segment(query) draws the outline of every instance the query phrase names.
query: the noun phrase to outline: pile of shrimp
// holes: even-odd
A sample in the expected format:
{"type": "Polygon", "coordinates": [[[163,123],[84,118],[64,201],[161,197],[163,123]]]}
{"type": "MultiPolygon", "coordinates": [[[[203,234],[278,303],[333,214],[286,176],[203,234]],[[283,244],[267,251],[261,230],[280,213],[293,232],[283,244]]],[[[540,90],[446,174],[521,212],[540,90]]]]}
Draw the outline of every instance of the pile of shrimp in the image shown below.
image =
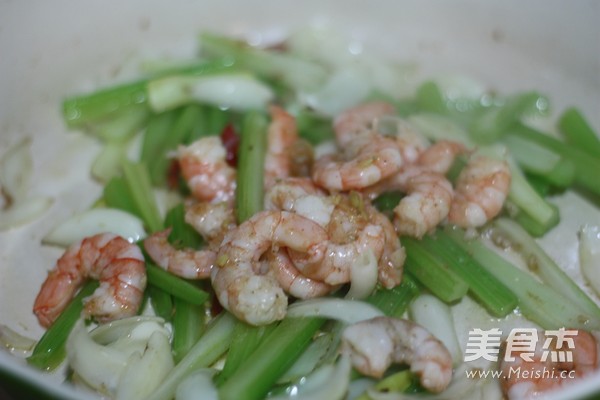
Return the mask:
{"type": "MultiPolygon", "coordinates": [[[[322,151],[326,147],[313,148],[299,137],[294,117],[278,106],[272,106],[264,171],[265,209],[238,225],[235,218],[236,169],[228,163],[226,149],[218,136],[205,137],[178,149],[176,158],[192,196],[185,202],[185,220],[204,237],[206,245],[201,249],[175,249],[167,240],[169,230],[155,233],[144,240],[143,246],[154,262],[171,273],[187,279],[210,279],[219,303],[239,319],[253,325],[264,325],[284,318],[290,298],[305,299],[327,295],[352,281],[352,268],[361,254],[371,250],[377,263],[378,281],[382,287],[392,288],[401,283],[405,253],[399,235],[420,238],[446,223],[468,228],[481,226],[501,212],[511,181],[507,162],[480,156],[458,143],[447,141],[431,143],[405,121],[396,116],[391,105],[381,102],[372,102],[349,109],[334,119],[335,145],[332,151],[322,151]],[[405,194],[389,218],[372,206],[372,201],[383,193],[392,191],[405,194]],[[468,160],[453,185],[446,176],[459,154],[468,160]],[[395,133],[382,133],[380,127],[386,118],[395,125],[395,133]]],[[[59,261],[44,283],[34,305],[34,311],[42,325],[49,327],[85,278],[99,279],[101,284],[96,293],[86,300],[85,314],[104,321],[135,314],[140,305],[146,281],[143,257],[138,247],[110,234],[100,234],[72,246],[59,261]]],[[[346,332],[344,346],[354,353],[355,367],[367,375],[381,376],[388,364],[361,347],[354,338],[364,330],[381,330],[391,343],[382,359],[411,363],[423,375],[422,384],[433,391],[441,391],[450,381],[452,360],[442,344],[423,329],[403,320],[381,319],[346,332]],[[417,351],[423,345],[433,348],[438,358],[430,359],[430,350],[417,351]]]]}

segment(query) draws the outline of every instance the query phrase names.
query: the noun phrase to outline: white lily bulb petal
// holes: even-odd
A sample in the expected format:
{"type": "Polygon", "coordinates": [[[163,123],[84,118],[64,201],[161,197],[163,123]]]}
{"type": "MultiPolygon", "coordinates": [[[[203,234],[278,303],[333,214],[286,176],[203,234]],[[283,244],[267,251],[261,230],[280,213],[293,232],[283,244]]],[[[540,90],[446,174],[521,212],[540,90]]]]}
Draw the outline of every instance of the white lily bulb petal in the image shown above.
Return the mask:
{"type": "Polygon", "coordinates": [[[364,299],[372,293],[377,283],[378,277],[378,264],[372,249],[368,249],[363,253],[361,253],[351,266],[351,283],[350,288],[345,297],[349,299],[364,299]]]}
{"type": "Polygon", "coordinates": [[[48,197],[31,197],[13,204],[8,210],[0,211],[0,230],[5,230],[23,225],[31,222],[38,218],[48,210],[53,205],[53,199],[48,197]]]}
{"type": "Polygon", "coordinates": [[[581,271],[591,288],[600,296],[600,226],[585,225],[580,229],[579,236],[579,256],[581,271]]]}
{"type": "Polygon", "coordinates": [[[33,163],[31,153],[31,138],[26,137],[9,149],[0,159],[0,186],[4,192],[8,194],[14,202],[18,202],[24,198],[28,192],[33,168],[33,163]]]}
{"type": "Polygon", "coordinates": [[[296,302],[289,306],[287,314],[288,317],[324,317],[334,319],[346,323],[351,324],[376,317],[385,315],[378,308],[362,301],[331,298],[319,298],[296,302]]]}
{"type": "Polygon", "coordinates": [[[57,226],[43,238],[43,243],[66,247],[81,240],[86,237],[92,236],[96,234],[107,232],[113,233],[121,236],[133,243],[142,239],[147,235],[142,222],[139,218],[127,212],[121,210],[108,208],[97,208],[88,210],[72,216],[57,226]]]}

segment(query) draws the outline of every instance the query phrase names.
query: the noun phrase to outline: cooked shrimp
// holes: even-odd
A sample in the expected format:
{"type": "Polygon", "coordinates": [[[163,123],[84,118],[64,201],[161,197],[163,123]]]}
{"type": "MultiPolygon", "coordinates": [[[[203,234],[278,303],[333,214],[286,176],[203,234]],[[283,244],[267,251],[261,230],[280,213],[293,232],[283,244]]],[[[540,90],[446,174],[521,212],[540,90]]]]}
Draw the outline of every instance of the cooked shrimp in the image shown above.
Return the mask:
{"type": "Polygon", "coordinates": [[[398,171],[402,165],[403,160],[399,150],[395,145],[393,139],[378,134],[372,133],[355,138],[348,146],[345,157],[341,159],[335,155],[328,154],[320,157],[313,166],[312,177],[316,184],[332,191],[345,191],[364,188],[374,184],[384,179],[398,171]]]}
{"type": "Polygon", "coordinates": [[[520,356],[528,351],[520,351],[511,350],[510,355],[515,360],[509,361],[506,356],[506,342],[502,347],[502,355],[500,363],[500,368],[502,372],[501,387],[510,400],[537,398],[541,393],[553,390],[572,383],[596,370],[598,366],[598,344],[596,339],[591,333],[581,330],[572,330],[578,334],[568,337],[573,340],[573,346],[571,346],[566,350],[571,352],[572,361],[553,361],[548,353],[552,351],[565,351],[566,346],[561,343],[562,349],[557,347],[557,337],[553,337],[545,356],[543,348],[545,340],[538,340],[530,362],[520,356]]]}
{"type": "Polygon", "coordinates": [[[334,119],[334,129],[336,136],[336,141],[341,148],[348,146],[356,137],[361,135],[366,132],[372,132],[378,118],[388,115],[393,115],[395,112],[393,105],[383,102],[370,102],[348,109],[334,119]]]}
{"type": "Polygon", "coordinates": [[[181,145],[178,150],[178,158],[182,174],[195,198],[201,201],[214,202],[231,201],[234,195],[236,182],[236,171],[226,162],[226,150],[222,143],[220,138],[216,136],[209,136],[198,140],[186,147],[181,145]]]}
{"type": "Polygon", "coordinates": [[[210,247],[216,247],[221,243],[226,233],[231,229],[235,227],[235,219],[234,210],[231,203],[227,202],[212,203],[204,202],[197,202],[193,201],[185,203],[185,222],[189,224],[208,242],[210,247]]]}
{"type": "Polygon", "coordinates": [[[430,146],[430,142],[411,125],[406,121],[397,117],[395,120],[396,124],[396,133],[394,137],[396,145],[400,151],[406,165],[407,164],[415,164],[419,158],[426,150],[430,146]]]}
{"type": "Polygon", "coordinates": [[[216,257],[216,252],[211,250],[177,249],[170,244],[167,239],[171,230],[170,228],[166,230],[152,234],[144,240],[144,246],[150,257],[161,267],[177,276],[189,279],[201,279],[208,278],[215,263],[216,257]]]}
{"type": "Polygon", "coordinates": [[[349,353],[354,367],[362,374],[376,378],[381,378],[389,366],[393,363],[408,363],[412,372],[419,376],[421,385],[429,391],[438,393],[444,390],[450,382],[452,377],[452,358],[444,344],[422,327],[411,321],[387,317],[377,317],[348,326],[342,334],[342,352],[349,353]]]}
{"type": "Polygon", "coordinates": [[[378,280],[385,288],[392,288],[398,285],[401,281],[406,254],[405,250],[402,246],[399,238],[392,223],[388,218],[373,207],[369,205],[368,210],[370,216],[371,222],[381,227],[384,235],[384,245],[382,254],[378,264],[378,280]]]}
{"type": "Polygon", "coordinates": [[[287,298],[276,280],[264,271],[260,262],[261,257],[269,249],[284,247],[306,254],[307,259],[313,262],[319,262],[323,258],[327,240],[327,233],[320,225],[302,216],[284,211],[264,211],[258,213],[227,234],[219,250],[217,258],[217,268],[214,268],[211,277],[214,290],[222,306],[242,320],[254,325],[263,325],[281,319],[285,316],[287,305],[287,298]]]}
{"type": "Polygon", "coordinates": [[[146,284],[146,275],[143,255],[139,248],[122,237],[108,233],[103,233],[92,236],[70,246],[57,262],[56,267],[51,271],[43,284],[34,304],[33,310],[42,326],[49,327],[63,310],[87,278],[99,279],[100,285],[92,295],[85,299],[84,315],[93,316],[102,322],[123,318],[135,315],[141,303],[146,284]]]}
{"type": "Polygon", "coordinates": [[[324,296],[331,292],[335,287],[306,277],[302,275],[292,262],[288,254],[286,249],[279,249],[279,251],[268,253],[269,271],[275,278],[283,290],[293,296],[300,299],[305,299],[324,296]]]}
{"type": "Polygon", "coordinates": [[[460,143],[447,140],[441,140],[431,145],[421,153],[417,160],[417,164],[429,171],[444,175],[449,171],[457,156],[467,152],[467,148],[460,143]]]}
{"type": "Polygon", "coordinates": [[[399,234],[420,238],[433,229],[448,216],[453,197],[452,185],[443,175],[418,168],[411,168],[396,178],[407,194],[394,209],[394,223],[396,230],[399,234]]]}
{"type": "Polygon", "coordinates": [[[455,194],[448,217],[448,221],[462,227],[479,227],[500,213],[510,188],[511,176],[510,170],[507,162],[481,156],[476,156],[470,160],[460,173],[455,186],[455,194]]]}
{"type": "Polygon", "coordinates": [[[268,143],[264,166],[264,179],[265,188],[271,187],[277,179],[290,176],[292,167],[291,148],[298,139],[295,118],[280,107],[276,106],[270,107],[271,121],[268,130],[267,137],[268,143]]]}

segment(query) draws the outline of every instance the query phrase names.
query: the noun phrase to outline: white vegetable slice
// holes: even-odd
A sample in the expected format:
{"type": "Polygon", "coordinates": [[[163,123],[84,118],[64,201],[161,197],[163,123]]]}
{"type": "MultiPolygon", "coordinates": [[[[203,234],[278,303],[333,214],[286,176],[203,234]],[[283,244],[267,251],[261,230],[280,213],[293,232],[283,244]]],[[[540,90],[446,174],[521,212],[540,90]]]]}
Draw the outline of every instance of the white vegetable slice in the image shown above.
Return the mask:
{"type": "Polygon", "coordinates": [[[443,302],[433,295],[427,294],[422,294],[415,299],[409,307],[409,313],[412,320],[426,329],[443,343],[450,353],[455,366],[462,362],[462,356],[455,329],[450,308],[443,302]]]}
{"type": "Polygon", "coordinates": [[[13,204],[8,210],[2,211],[0,213],[0,230],[5,230],[29,223],[38,218],[50,208],[53,203],[53,199],[48,197],[31,197],[13,204]]]}
{"type": "Polygon", "coordinates": [[[33,163],[30,150],[31,144],[31,138],[26,137],[9,149],[0,159],[0,186],[5,193],[9,195],[13,202],[17,202],[23,199],[26,195],[28,191],[33,168],[33,163]]]}
{"type": "Polygon", "coordinates": [[[86,237],[100,233],[109,232],[122,236],[132,243],[140,240],[146,237],[146,233],[144,229],[143,222],[137,217],[127,212],[121,210],[108,208],[93,209],[74,215],[60,224],[47,234],[43,239],[43,243],[48,244],[66,247],[86,237]]]}
{"type": "Polygon", "coordinates": [[[579,258],[581,270],[582,273],[592,289],[600,296],[600,226],[586,225],[580,229],[579,236],[579,258]]]}
{"type": "Polygon", "coordinates": [[[36,341],[30,338],[24,336],[18,333],[9,327],[5,325],[0,324],[0,345],[11,352],[21,351],[22,352],[27,352],[33,349],[36,343],[36,341]]]}
{"type": "Polygon", "coordinates": [[[360,254],[351,267],[351,283],[350,288],[346,295],[346,298],[351,299],[364,299],[372,293],[377,283],[378,275],[378,264],[373,252],[371,249],[367,249],[364,253],[360,254]]]}
{"type": "Polygon", "coordinates": [[[216,371],[217,370],[204,368],[193,372],[184,379],[178,386],[176,390],[175,397],[176,400],[194,400],[199,398],[201,393],[201,398],[205,400],[218,400],[218,392],[215,386],[212,378],[216,371]]]}
{"type": "Polygon", "coordinates": [[[319,298],[296,302],[288,307],[287,317],[324,317],[334,319],[346,323],[351,324],[376,317],[385,315],[379,309],[365,302],[354,300],[348,300],[332,298],[319,298]]]}

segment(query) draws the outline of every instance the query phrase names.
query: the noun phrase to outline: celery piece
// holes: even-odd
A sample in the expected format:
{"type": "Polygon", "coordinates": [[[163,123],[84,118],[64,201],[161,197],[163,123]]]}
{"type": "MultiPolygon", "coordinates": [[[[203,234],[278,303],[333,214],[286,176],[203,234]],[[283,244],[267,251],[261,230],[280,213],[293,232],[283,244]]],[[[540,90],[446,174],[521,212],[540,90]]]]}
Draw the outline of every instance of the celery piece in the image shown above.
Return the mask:
{"type": "Polygon", "coordinates": [[[393,211],[393,210],[398,204],[404,195],[403,193],[396,191],[384,193],[375,198],[372,204],[380,211],[384,213],[393,211]]]}
{"type": "Polygon", "coordinates": [[[151,114],[148,108],[145,104],[129,106],[127,109],[117,113],[108,120],[99,122],[90,127],[90,131],[96,136],[107,142],[123,143],[128,141],[146,125],[147,121],[151,114]]]}
{"type": "MultiPolygon", "coordinates": [[[[559,220],[557,218],[554,223],[543,225],[540,224],[526,213],[517,208],[517,213],[511,218],[516,222],[531,235],[534,237],[540,237],[548,232],[558,224],[559,220]]],[[[556,211],[558,215],[558,209],[555,205],[551,204],[552,207],[556,208],[556,211]]]]}
{"type": "Polygon", "coordinates": [[[163,224],[154,195],[147,169],[143,163],[134,163],[126,160],[122,165],[124,178],[129,190],[130,195],[137,207],[140,216],[147,226],[150,232],[155,232],[163,229],[163,224]]]}
{"type": "Polygon", "coordinates": [[[518,298],[520,312],[528,319],[546,329],[557,329],[563,327],[569,327],[575,329],[600,329],[600,321],[591,319],[578,307],[554,289],[538,281],[530,274],[513,265],[484,243],[481,238],[470,240],[465,239],[465,231],[456,228],[452,229],[446,229],[446,233],[460,246],[468,252],[485,268],[512,291],[518,298]]]}
{"type": "Polygon", "coordinates": [[[180,110],[173,110],[173,111],[156,114],[149,119],[147,127],[143,134],[141,148],[140,161],[147,165],[150,178],[153,185],[160,186],[166,182],[167,176],[168,161],[166,155],[166,151],[165,143],[179,115],[180,110]]]}
{"type": "Polygon", "coordinates": [[[440,299],[448,303],[456,301],[462,298],[467,293],[469,286],[454,272],[449,269],[442,261],[422,245],[421,241],[413,238],[403,237],[402,242],[406,249],[407,255],[405,267],[416,279],[440,299]]]}
{"type": "MultiPolygon", "coordinates": [[[[149,395],[145,400],[169,400],[173,398],[177,387],[186,376],[191,372],[201,368],[210,366],[220,358],[228,349],[232,339],[236,319],[227,313],[223,313],[214,319],[209,325],[206,331],[172,370],[167,375],[158,388],[149,395]]],[[[244,397],[238,397],[239,400],[244,397]]]]}
{"type": "Polygon", "coordinates": [[[559,154],[547,148],[519,136],[512,135],[508,135],[502,140],[507,146],[515,160],[523,170],[525,172],[536,174],[555,186],[561,188],[567,188],[573,183],[575,176],[575,167],[571,161],[563,157],[559,154]]]}
{"type": "Polygon", "coordinates": [[[264,398],[272,386],[285,372],[305,350],[311,342],[314,335],[324,323],[324,319],[314,318],[292,318],[281,321],[264,339],[246,360],[235,372],[219,389],[219,398],[223,400],[232,399],[236,400],[244,398],[248,400],[264,398]]]}
{"type": "Polygon", "coordinates": [[[305,110],[303,109],[298,112],[296,116],[296,122],[299,136],[303,138],[313,145],[317,145],[326,141],[333,140],[335,136],[333,130],[331,120],[309,110],[305,110]]]}
{"type": "Polygon", "coordinates": [[[168,240],[174,247],[179,249],[184,248],[189,248],[198,249],[205,243],[202,237],[192,226],[185,222],[185,207],[182,202],[168,211],[165,220],[165,226],[170,227],[171,231],[168,237],[168,240]]]}
{"type": "Polygon", "coordinates": [[[536,130],[523,124],[518,124],[513,127],[509,133],[511,135],[516,135],[531,141],[538,143],[538,144],[556,152],[573,163],[576,172],[574,180],[576,185],[586,189],[592,193],[600,196],[600,174],[597,173],[600,171],[600,158],[591,155],[578,148],[561,141],[549,135],[536,130]]]}
{"type": "Polygon", "coordinates": [[[442,231],[441,231],[432,236],[425,236],[422,240],[423,247],[439,257],[449,269],[455,273],[468,284],[470,293],[493,315],[497,317],[504,317],[514,309],[517,305],[517,298],[509,289],[485,269],[463,249],[457,245],[442,231]]]}
{"type": "Polygon", "coordinates": [[[172,319],[173,332],[172,347],[174,359],[176,363],[180,362],[202,335],[204,326],[204,307],[188,303],[188,302],[174,296],[174,313],[172,319]]]}
{"type": "Polygon", "coordinates": [[[417,88],[416,97],[417,104],[422,111],[443,115],[448,115],[449,112],[444,95],[438,85],[432,81],[426,81],[417,88]]]}
{"type": "MultiPolygon", "coordinates": [[[[376,391],[385,395],[393,393],[401,393],[407,391],[413,383],[414,377],[410,370],[402,370],[404,371],[397,372],[382,379],[375,384],[373,388],[376,391]]],[[[372,400],[367,391],[361,395],[355,398],[355,400],[372,400]]]]}
{"type": "Polygon", "coordinates": [[[126,158],[127,149],[123,143],[119,143],[107,142],[104,146],[94,161],[91,168],[91,173],[94,178],[106,183],[108,182],[114,177],[118,176],[121,171],[121,164],[126,158]]]}
{"type": "Polygon", "coordinates": [[[596,158],[600,158],[600,136],[593,129],[583,115],[578,109],[570,107],[560,115],[558,122],[558,127],[566,142],[596,158]]]}
{"type": "Polygon", "coordinates": [[[505,218],[499,218],[492,223],[492,234],[494,238],[499,238],[502,243],[508,242],[513,249],[523,255],[527,263],[528,268],[534,273],[541,278],[544,283],[551,287],[581,309],[589,319],[595,320],[600,324],[600,308],[581,289],[548,255],[530,235],[515,222],[505,218]]]}
{"type": "Polygon", "coordinates": [[[47,371],[52,371],[61,364],[66,355],[66,350],[65,345],[69,334],[77,321],[80,319],[83,308],[83,299],[91,295],[99,285],[97,281],[89,281],[83,287],[59,316],[43,335],[36,345],[32,353],[27,359],[28,364],[47,371]]]}
{"type": "Polygon", "coordinates": [[[148,261],[146,263],[146,270],[148,283],[157,287],[177,298],[184,300],[193,305],[202,305],[208,300],[209,294],[195,285],[166,271],[148,261]]]}
{"type": "Polygon", "coordinates": [[[146,292],[147,292],[150,301],[153,309],[157,315],[167,321],[171,320],[173,312],[173,302],[172,298],[170,294],[157,287],[153,285],[148,285],[146,292]]]}
{"type": "Polygon", "coordinates": [[[252,353],[260,343],[262,338],[276,326],[275,324],[264,326],[252,326],[241,321],[237,321],[234,331],[233,340],[231,343],[223,369],[217,376],[215,380],[217,387],[222,386],[240,367],[252,353]]]}
{"type": "Polygon", "coordinates": [[[106,207],[118,209],[128,212],[141,218],[141,213],[130,193],[127,183],[123,177],[119,176],[115,176],[106,184],[103,190],[103,199],[106,207]]]}
{"type": "Polygon", "coordinates": [[[236,199],[236,216],[238,223],[242,223],[263,208],[263,199],[264,193],[263,184],[264,178],[263,173],[265,156],[267,144],[267,135],[268,123],[265,115],[258,112],[249,112],[244,118],[242,124],[242,128],[238,153],[236,199]]]}
{"type": "Polygon", "coordinates": [[[420,291],[413,277],[405,270],[401,284],[390,289],[381,288],[364,300],[380,309],[385,315],[392,317],[401,318],[414,298],[418,295],[420,291]]]}

